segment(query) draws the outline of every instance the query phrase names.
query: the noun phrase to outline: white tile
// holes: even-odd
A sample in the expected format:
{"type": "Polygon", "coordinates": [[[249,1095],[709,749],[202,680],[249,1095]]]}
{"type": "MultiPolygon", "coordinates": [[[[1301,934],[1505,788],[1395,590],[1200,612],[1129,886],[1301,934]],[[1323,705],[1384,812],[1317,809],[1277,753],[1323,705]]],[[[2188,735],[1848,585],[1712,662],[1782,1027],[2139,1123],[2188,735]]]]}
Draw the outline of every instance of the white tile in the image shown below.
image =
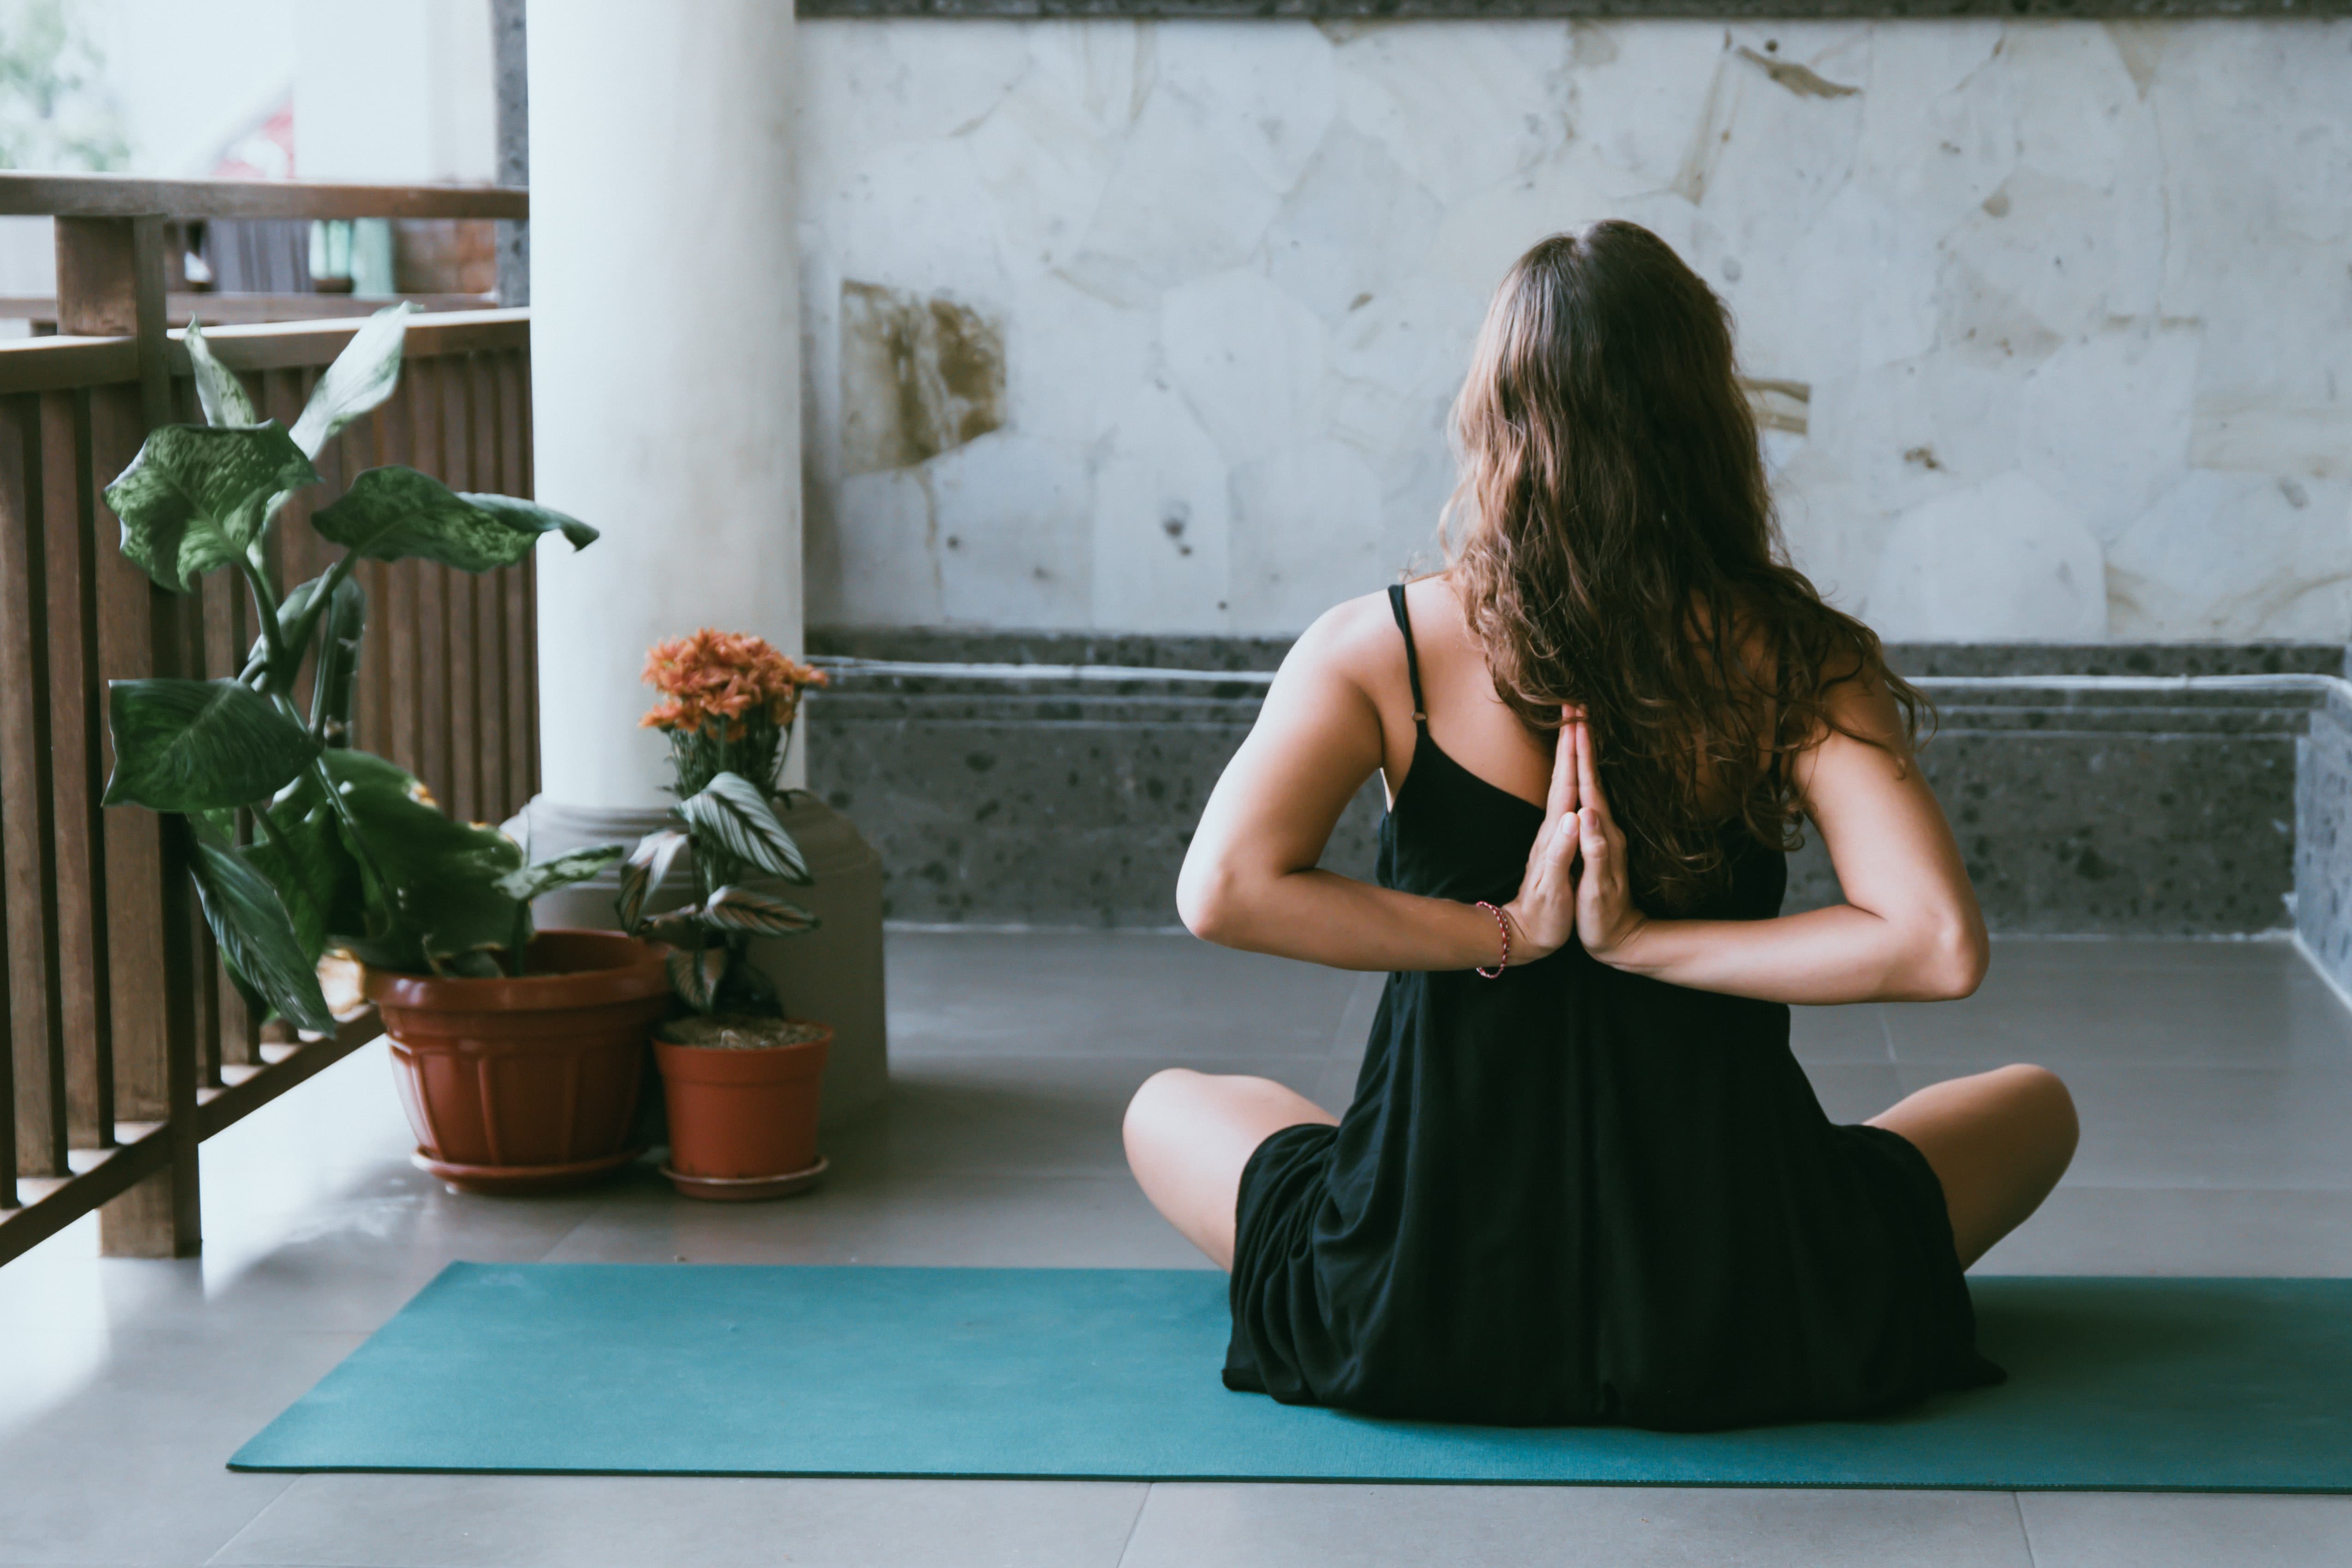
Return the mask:
{"type": "Polygon", "coordinates": [[[2330,1568],[2352,1559],[2352,1497],[2026,1493],[2018,1498],[2036,1568],[2330,1568]]]}
{"type": "Polygon", "coordinates": [[[2032,1568],[2012,1498],[2000,1493],[1512,1487],[1178,1484],[1154,1485],[1124,1559],[1124,1568],[1158,1568],[1211,1563],[1234,1568],[1445,1563],[1514,1568],[1535,1563],[1605,1565],[1738,1563],[1743,1568],[2032,1568]]]}
{"type": "Polygon", "coordinates": [[[473,1475],[320,1475],[300,1478],[210,1561],[248,1568],[607,1568],[678,1562],[683,1552],[709,1568],[869,1568],[970,1562],[1113,1568],[1142,1502],[1145,1487],[1123,1483],[598,1478],[473,1475]]]}

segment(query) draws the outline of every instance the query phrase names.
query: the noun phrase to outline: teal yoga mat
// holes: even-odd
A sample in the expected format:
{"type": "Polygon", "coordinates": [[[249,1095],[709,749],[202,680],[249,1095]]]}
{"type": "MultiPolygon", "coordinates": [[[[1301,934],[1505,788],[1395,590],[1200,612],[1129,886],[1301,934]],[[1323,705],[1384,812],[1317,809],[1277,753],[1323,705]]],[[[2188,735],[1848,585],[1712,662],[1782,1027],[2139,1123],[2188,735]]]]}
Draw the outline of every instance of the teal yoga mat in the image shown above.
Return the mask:
{"type": "Polygon", "coordinates": [[[236,1469],[1291,1479],[1944,1488],[2352,1491],[2352,1280],[1993,1279],[1974,1281],[1983,1348],[2011,1372],[2007,1385],[1943,1397],[1894,1418],[1681,1436],[1612,1428],[1494,1429],[1372,1419],[1227,1392],[1219,1383],[1227,1324],[1222,1274],[1193,1270],[453,1264],[373,1337],[234,1457],[236,1469]]]}

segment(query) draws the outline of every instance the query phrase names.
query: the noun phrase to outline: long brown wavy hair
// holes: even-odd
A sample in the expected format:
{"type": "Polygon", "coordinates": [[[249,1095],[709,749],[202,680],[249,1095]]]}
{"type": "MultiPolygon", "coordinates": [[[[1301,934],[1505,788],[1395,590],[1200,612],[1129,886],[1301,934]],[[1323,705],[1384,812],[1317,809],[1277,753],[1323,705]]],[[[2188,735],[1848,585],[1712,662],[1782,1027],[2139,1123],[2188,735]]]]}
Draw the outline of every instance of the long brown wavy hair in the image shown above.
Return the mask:
{"type": "Polygon", "coordinates": [[[1607,221],[1541,241],[1511,267],[1487,313],[1453,419],[1461,476],[1445,515],[1447,556],[1499,696],[1533,728],[1557,729],[1562,704],[1581,705],[1597,744],[1601,786],[1625,837],[1635,898],[1656,914],[1684,909],[1727,882],[1727,815],[1764,843],[1799,848],[1803,814],[1790,763],[1831,727],[1853,735],[1829,712],[1830,691],[1847,681],[1882,684],[1900,706],[1906,742],[1916,737],[1926,699],[1887,667],[1877,635],[1858,620],[1834,610],[1789,561],[1762,467],[1755,423],[1737,374],[1728,313],[1711,289],[1656,235],[1632,223],[1607,221]]]}

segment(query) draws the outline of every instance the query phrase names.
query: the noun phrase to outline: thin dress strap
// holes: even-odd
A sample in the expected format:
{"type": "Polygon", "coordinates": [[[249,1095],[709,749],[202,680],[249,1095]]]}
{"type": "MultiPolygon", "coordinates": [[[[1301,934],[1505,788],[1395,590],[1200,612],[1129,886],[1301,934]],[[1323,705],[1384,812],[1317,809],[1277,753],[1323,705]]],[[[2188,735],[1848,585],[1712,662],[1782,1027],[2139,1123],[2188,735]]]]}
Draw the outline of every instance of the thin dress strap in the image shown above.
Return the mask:
{"type": "Polygon", "coordinates": [[[1408,673],[1414,709],[1413,716],[1417,729],[1426,733],[1427,722],[1416,649],[1406,604],[1404,584],[1391,584],[1388,592],[1395,620],[1403,636],[1408,665],[1408,673]]]}

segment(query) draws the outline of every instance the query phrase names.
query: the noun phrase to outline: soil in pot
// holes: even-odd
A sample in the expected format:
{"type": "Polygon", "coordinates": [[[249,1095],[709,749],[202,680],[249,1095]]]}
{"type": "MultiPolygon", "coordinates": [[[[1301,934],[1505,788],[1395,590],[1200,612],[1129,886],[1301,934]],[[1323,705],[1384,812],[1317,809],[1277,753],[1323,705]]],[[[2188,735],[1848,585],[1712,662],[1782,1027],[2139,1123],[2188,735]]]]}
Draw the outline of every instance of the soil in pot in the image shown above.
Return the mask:
{"type": "Polygon", "coordinates": [[[415,1163],[455,1187],[479,1192],[546,1192],[578,1186],[620,1167],[643,1151],[629,1140],[649,1031],[668,1009],[670,993],[662,947],[613,932],[548,930],[535,936],[520,978],[466,979],[370,971],[364,988],[383,1017],[404,1109],[419,1143],[415,1163]]]}
{"type": "Polygon", "coordinates": [[[655,1047],[667,1102],[672,1160],[664,1170],[680,1192],[696,1197],[735,1198],[781,1197],[811,1186],[824,1167],[816,1147],[822,1076],[833,1033],[829,1026],[799,1020],[722,1016],[673,1019],[658,1030],[655,1047]]]}

